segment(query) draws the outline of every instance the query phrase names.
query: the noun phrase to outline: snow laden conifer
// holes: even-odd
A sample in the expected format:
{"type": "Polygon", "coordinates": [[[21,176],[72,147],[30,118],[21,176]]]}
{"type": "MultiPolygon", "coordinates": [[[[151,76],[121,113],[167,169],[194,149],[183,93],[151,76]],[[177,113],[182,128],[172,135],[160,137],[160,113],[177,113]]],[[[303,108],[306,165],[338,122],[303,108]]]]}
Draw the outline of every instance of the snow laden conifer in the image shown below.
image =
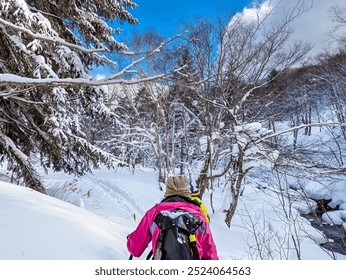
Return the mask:
{"type": "Polygon", "coordinates": [[[103,103],[103,94],[100,88],[86,83],[89,79],[88,72],[96,65],[113,63],[103,54],[128,50],[126,45],[116,40],[113,34],[119,34],[121,30],[110,27],[107,23],[114,22],[136,24],[137,20],[127,10],[137,7],[135,3],[129,0],[97,1],[63,0],[59,1],[41,0],[0,0],[0,159],[0,163],[6,163],[11,171],[12,178],[18,182],[24,182],[27,186],[44,193],[45,189],[35,168],[39,164],[46,169],[51,168],[81,175],[104,162],[109,166],[115,162],[112,156],[93,145],[88,140],[85,127],[85,120],[98,117],[106,119],[114,117],[103,103]],[[84,81],[83,85],[71,86],[68,82],[54,86],[47,84],[50,80],[84,81]],[[26,79],[37,82],[39,86],[25,84],[26,79]]]}

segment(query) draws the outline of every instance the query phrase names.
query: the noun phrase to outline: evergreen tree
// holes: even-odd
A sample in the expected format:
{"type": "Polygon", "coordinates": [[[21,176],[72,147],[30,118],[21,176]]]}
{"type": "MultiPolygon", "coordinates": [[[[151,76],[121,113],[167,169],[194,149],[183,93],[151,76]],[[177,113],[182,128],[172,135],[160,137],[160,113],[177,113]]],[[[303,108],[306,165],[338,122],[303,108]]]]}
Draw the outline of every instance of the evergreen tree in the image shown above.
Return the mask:
{"type": "Polygon", "coordinates": [[[136,4],[130,0],[99,1],[91,0],[84,1],[76,0],[69,1],[15,0],[0,0],[0,159],[0,163],[6,163],[13,176],[19,183],[23,181],[27,186],[44,193],[45,189],[35,168],[38,163],[43,167],[78,174],[83,174],[105,162],[109,166],[114,163],[114,158],[91,144],[87,139],[83,123],[91,117],[113,118],[114,116],[103,103],[103,92],[97,87],[80,86],[74,87],[70,85],[52,86],[44,86],[49,80],[78,79],[88,80],[88,72],[96,65],[111,63],[101,52],[114,52],[127,50],[127,46],[116,40],[113,35],[119,34],[120,29],[111,28],[107,23],[112,22],[136,24],[137,20],[128,12],[127,8],[135,8],[136,4]],[[27,77],[39,82],[40,86],[22,86],[27,77]],[[3,83],[1,77],[8,82],[3,83]]]}
{"type": "Polygon", "coordinates": [[[200,135],[199,116],[202,110],[200,97],[198,94],[194,85],[198,80],[196,73],[197,72],[194,66],[194,57],[190,54],[189,49],[185,48],[180,55],[181,57],[178,62],[177,68],[182,68],[179,72],[175,73],[172,78],[172,83],[170,91],[166,101],[167,109],[167,122],[169,125],[170,130],[168,141],[170,148],[170,157],[174,162],[172,163],[174,167],[180,169],[180,174],[185,174],[187,170],[186,169],[191,162],[191,157],[192,155],[196,156],[196,146],[198,146],[198,140],[195,139],[196,135],[200,135]]]}

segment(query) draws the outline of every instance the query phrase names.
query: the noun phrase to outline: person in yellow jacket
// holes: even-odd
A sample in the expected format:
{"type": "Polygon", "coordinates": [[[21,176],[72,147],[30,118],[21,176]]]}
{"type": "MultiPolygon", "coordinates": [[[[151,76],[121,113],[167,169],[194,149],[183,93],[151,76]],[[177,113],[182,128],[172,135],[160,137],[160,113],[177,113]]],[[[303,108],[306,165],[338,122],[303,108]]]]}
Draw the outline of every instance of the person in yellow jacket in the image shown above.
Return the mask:
{"type": "Polygon", "coordinates": [[[203,204],[201,199],[199,195],[200,195],[200,190],[196,187],[193,186],[191,182],[190,181],[191,198],[191,200],[195,201],[200,207],[205,217],[207,222],[209,223],[210,222],[210,218],[207,212],[207,209],[205,205],[203,204]]]}

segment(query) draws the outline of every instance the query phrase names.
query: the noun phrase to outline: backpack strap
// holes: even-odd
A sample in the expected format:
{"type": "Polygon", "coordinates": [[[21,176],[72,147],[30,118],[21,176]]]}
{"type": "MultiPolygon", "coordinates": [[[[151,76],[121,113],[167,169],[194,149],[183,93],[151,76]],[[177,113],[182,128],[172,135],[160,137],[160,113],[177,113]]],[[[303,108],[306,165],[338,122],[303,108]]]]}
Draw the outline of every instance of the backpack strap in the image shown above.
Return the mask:
{"type": "Polygon", "coordinates": [[[193,255],[193,259],[195,260],[199,260],[199,254],[197,248],[197,243],[196,234],[194,233],[192,234],[190,234],[189,239],[193,255]]]}
{"type": "MultiPolygon", "coordinates": [[[[162,258],[163,246],[164,238],[164,234],[165,236],[164,230],[161,230],[158,237],[156,244],[156,249],[153,258],[155,260],[161,260],[162,258]]],[[[151,252],[152,254],[152,251],[151,252]]]]}

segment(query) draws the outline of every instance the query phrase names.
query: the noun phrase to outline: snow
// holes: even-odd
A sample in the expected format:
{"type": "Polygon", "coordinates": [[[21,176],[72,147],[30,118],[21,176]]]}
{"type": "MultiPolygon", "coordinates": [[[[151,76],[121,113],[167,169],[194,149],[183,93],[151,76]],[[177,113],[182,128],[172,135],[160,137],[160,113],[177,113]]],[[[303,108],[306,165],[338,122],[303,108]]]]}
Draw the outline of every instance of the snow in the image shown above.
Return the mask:
{"type": "MultiPolygon", "coordinates": [[[[137,169],[134,173],[123,169],[115,171],[104,168],[79,178],[60,173],[50,172],[44,179],[51,196],[43,195],[30,189],[0,181],[0,234],[3,246],[0,252],[0,259],[21,260],[88,260],[126,260],[129,256],[126,247],[126,238],[135,228],[146,211],[163,198],[164,191],[157,182],[158,173],[150,169],[137,169]]],[[[326,242],[326,238],[309,224],[307,220],[300,217],[299,212],[293,208],[290,212],[290,220],[286,218],[277,196],[270,189],[260,190],[248,183],[240,200],[237,212],[229,229],[224,222],[223,201],[225,197],[224,190],[215,188],[213,195],[215,213],[212,212],[210,205],[210,193],[205,193],[204,200],[211,218],[210,226],[221,260],[238,259],[297,259],[290,236],[290,228],[294,227],[299,235],[301,258],[308,260],[330,260],[329,254],[317,245],[326,242]],[[256,250],[257,245],[263,247],[260,251],[256,250]]],[[[332,217],[342,218],[345,211],[340,211],[332,217]]],[[[336,254],[338,259],[346,259],[344,255],[336,254]]],[[[145,259],[146,251],[141,258],[145,259]]]]}
{"type": "Polygon", "coordinates": [[[261,124],[257,122],[252,122],[254,123],[245,124],[244,126],[244,130],[249,131],[253,131],[258,132],[262,129],[262,125],[261,124]]]}
{"type": "Polygon", "coordinates": [[[309,197],[317,200],[322,199],[326,199],[328,200],[332,198],[332,191],[324,185],[320,183],[316,182],[308,182],[304,189],[306,193],[309,197]]]}
{"type": "Polygon", "coordinates": [[[126,225],[118,220],[116,225],[83,209],[66,202],[44,195],[29,189],[1,182],[0,187],[0,210],[2,217],[0,224],[0,234],[2,241],[2,247],[0,255],[0,259],[9,259],[13,260],[28,259],[46,259],[50,260],[69,259],[121,259],[125,257],[126,253],[126,249],[124,245],[119,242],[128,230],[126,225]]]}
{"type": "Polygon", "coordinates": [[[345,223],[346,219],[346,211],[341,210],[337,210],[335,211],[330,211],[322,214],[322,217],[323,221],[331,225],[342,225],[345,223]]]}
{"type": "Polygon", "coordinates": [[[303,200],[296,202],[295,202],[292,204],[293,208],[299,211],[299,213],[304,214],[308,214],[317,209],[317,204],[314,200],[308,199],[307,201],[303,201],[303,200]]]}

